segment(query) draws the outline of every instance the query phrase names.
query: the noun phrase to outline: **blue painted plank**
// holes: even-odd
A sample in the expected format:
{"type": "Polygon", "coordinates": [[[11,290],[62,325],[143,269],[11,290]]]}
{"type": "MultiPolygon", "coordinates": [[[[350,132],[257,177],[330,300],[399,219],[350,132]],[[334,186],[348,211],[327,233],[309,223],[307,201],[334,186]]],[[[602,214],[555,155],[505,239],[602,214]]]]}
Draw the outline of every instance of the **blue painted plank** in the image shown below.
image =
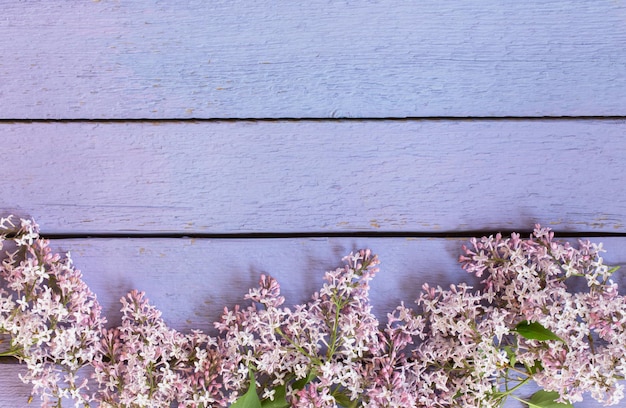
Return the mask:
{"type": "Polygon", "coordinates": [[[306,121],[248,122],[62,123],[0,124],[0,138],[9,148],[1,161],[0,209],[37,218],[46,233],[169,233],[182,234],[402,232],[431,234],[452,231],[529,229],[536,221],[563,231],[626,233],[626,121],[527,121],[507,121],[306,121]]]}
{"type": "Polygon", "coordinates": [[[50,0],[45,2],[3,2],[0,23],[0,118],[287,118],[318,117],[537,116],[626,115],[626,4],[618,1],[508,1],[492,0],[478,2],[429,0],[410,2],[386,0],[364,2],[215,0],[168,3],[143,0],[128,2],[50,0]]]}
{"type": "MultiPolygon", "coordinates": [[[[478,287],[478,280],[460,268],[458,261],[462,245],[468,243],[468,239],[400,238],[348,238],[246,239],[151,239],[147,238],[109,239],[53,240],[54,247],[62,251],[70,251],[75,264],[83,272],[85,280],[96,294],[110,323],[119,324],[119,299],[132,289],[144,291],[155,306],[162,310],[164,319],[173,328],[186,331],[196,328],[215,333],[212,323],[220,318],[224,306],[232,307],[243,302],[243,297],[251,287],[256,287],[261,273],[269,274],[278,279],[288,306],[306,302],[323,285],[323,272],[343,266],[342,257],[353,251],[369,247],[381,259],[380,272],[371,284],[372,311],[382,320],[403,301],[410,306],[417,298],[424,283],[444,287],[462,282],[478,287]]],[[[607,265],[622,265],[622,269],[614,278],[623,293],[626,289],[626,238],[603,237],[590,239],[596,243],[602,242],[607,251],[603,256],[607,265]]]]}

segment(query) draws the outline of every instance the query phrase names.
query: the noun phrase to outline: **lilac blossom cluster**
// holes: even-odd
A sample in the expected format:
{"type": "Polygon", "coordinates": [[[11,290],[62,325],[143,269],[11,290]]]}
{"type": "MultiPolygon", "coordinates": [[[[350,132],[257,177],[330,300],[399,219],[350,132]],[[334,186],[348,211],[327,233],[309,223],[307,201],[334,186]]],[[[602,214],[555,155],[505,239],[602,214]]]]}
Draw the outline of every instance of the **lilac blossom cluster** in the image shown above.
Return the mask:
{"type": "Polygon", "coordinates": [[[590,393],[593,398],[608,405],[618,403],[624,397],[624,385],[617,380],[624,380],[626,372],[626,298],[619,295],[617,284],[611,281],[609,276],[618,269],[606,267],[600,254],[603,250],[602,246],[581,240],[577,249],[568,244],[555,241],[553,231],[537,226],[532,238],[524,240],[517,233],[505,240],[500,235],[471,240],[471,248],[464,248],[466,254],[460,258],[464,269],[484,278],[481,296],[488,306],[487,318],[498,323],[500,333],[508,337],[508,347],[513,347],[515,360],[528,368],[526,373],[544,390],[556,392],[562,402],[582,401],[584,393],[590,393]],[[518,327],[520,319],[538,324],[555,336],[550,342],[517,335],[511,337],[512,327],[518,327]],[[578,279],[582,279],[587,290],[576,292],[567,288],[578,279]],[[499,318],[492,317],[495,311],[499,318]]]}
{"type": "Polygon", "coordinates": [[[32,383],[34,393],[40,395],[44,406],[48,406],[60,398],[71,398],[79,405],[89,403],[87,379],[79,372],[96,357],[101,328],[105,322],[95,296],[85,284],[79,271],[75,269],[69,256],[62,258],[57,254],[53,254],[48,245],[48,241],[39,237],[37,225],[30,220],[22,220],[17,227],[11,217],[0,219],[0,227],[5,233],[0,236],[0,248],[7,250],[0,269],[0,332],[11,336],[10,348],[2,354],[15,356],[24,362],[28,370],[21,380],[32,383]],[[12,233],[12,239],[7,239],[6,231],[12,233]]]}
{"type": "Polygon", "coordinates": [[[122,299],[122,324],[118,327],[107,327],[105,318],[101,316],[101,306],[82,278],[82,274],[73,265],[69,254],[63,258],[50,250],[48,241],[39,236],[38,226],[30,220],[22,219],[17,226],[11,217],[0,219],[0,249],[7,249],[0,270],[0,334],[10,335],[10,345],[0,355],[16,357],[27,365],[27,373],[22,380],[33,385],[33,394],[40,397],[42,407],[61,407],[63,401],[72,401],[75,406],[128,407],[198,407],[227,406],[220,379],[221,362],[215,339],[198,331],[186,335],[167,327],[158,310],[149,304],[143,293],[132,291],[122,299]]]}
{"type": "Polygon", "coordinates": [[[345,266],[325,273],[323,286],[307,303],[287,307],[276,279],[264,275],[245,297],[247,305],[224,309],[216,337],[197,331],[185,334],[168,327],[158,310],[137,290],[121,299],[122,325],[108,327],[96,298],[68,257],[53,254],[31,220],[23,220],[16,226],[11,218],[0,219],[0,243],[7,253],[0,268],[0,332],[10,338],[10,344],[2,354],[17,357],[28,366],[22,380],[31,383],[43,406],[59,406],[67,400],[78,406],[127,407],[232,407],[236,408],[339,407],[499,407],[509,398],[519,399],[534,407],[571,406],[586,394],[606,405],[617,404],[623,397],[623,380],[626,373],[626,301],[609,277],[616,269],[605,266],[600,255],[603,246],[580,240],[578,248],[555,240],[552,231],[538,226],[527,240],[514,233],[509,239],[498,235],[471,240],[459,260],[464,269],[482,279],[479,290],[462,283],[445,289],[424,284],[413,308],[401,303],[382,323],[373,314],[369,298],[370,282],[378,272],[378,257],[365,249],[344,257],[345,266]],[[520,386],[534,381],[542,390],[527,398],[519,396],[520,386]]]}

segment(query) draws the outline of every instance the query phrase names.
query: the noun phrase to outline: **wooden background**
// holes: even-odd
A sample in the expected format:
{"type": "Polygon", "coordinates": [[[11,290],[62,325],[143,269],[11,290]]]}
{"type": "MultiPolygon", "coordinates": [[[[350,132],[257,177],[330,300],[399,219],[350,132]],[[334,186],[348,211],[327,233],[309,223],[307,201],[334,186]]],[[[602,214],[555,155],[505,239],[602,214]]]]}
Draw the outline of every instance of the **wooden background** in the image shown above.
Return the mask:
{"type": "MultiPolygon", "coordinates": [[[[323,271],[342,265],[339,258],[352,250],[368,246],[382,258],[381,273],[373,285],[374,310],[381,318],[402,300],[411,303],[424,282],[444,285],[471,280],[455,262],[468,236],[515,231],[528,233],[536,222],[554,228],[561,237],[589,237],[605,244],[607,263],[626,265],[626,8],[623,1],[379,1],[116,1],[4,1],[0,1],[0,139],[2,143],[0,213],[34,217],[57,250],[70,252],[113,323],[118,322],[118,299],[133,287],[146,291],[172,328],[210,330],[224,306],[237,304],[262,273],[271,273],[281,280],[289,303],[305,302],[321,283],[323,271]]],[[[30,390],[16,376],[23,369],[13,363],[0,366],[0,407],[25,407],[30,390]]]]}

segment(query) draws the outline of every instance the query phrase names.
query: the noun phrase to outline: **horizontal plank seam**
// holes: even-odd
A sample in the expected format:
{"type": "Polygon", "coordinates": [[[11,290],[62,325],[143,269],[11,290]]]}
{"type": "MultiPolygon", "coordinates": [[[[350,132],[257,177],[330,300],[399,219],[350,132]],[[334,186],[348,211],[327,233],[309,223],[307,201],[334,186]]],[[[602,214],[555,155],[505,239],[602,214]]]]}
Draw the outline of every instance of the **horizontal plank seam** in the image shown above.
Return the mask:
{"type": "Polygon", "coordinates": [[[90,119],[86,118],[68,119],[34,119],[6,118],[0,119],[0,124],[58,123],[113,123],[120,122],[139,123],[162,122],[283,122],[311,122],[334,121],[352,121],[356,122],[369,121],[490,121],[566,121],[606,120],[610,121],[621,120],[626,120],[626,116],[620,115],[609,115],[605,116],[470,116],[435,116],[379,117],[312,117],[292,118],[288,117],[280,118],[249,118],[245,117],[237,118],[106,118],[90,119]]]}
{"type": "MultiPolygon", "coordinates": [[[[531,236],[532,230],[495,230],[475,230],[428,232],[419,231],[385,232],[368,231],[334,232],[287,232],[231,233],[92,233],[85,233],[77,234],[71,233],[41,234],[44,238],[52,240],[63,239],[135,239],[139,238],[154,239],[276,239],[311,238],[444,238],[465,238],[486,236],[500,233],[504,236],[508,236],[515,232],[523,236],[531,236]]],[[[583,238],[626,237],[626,233],[587,231],[578,232],[553,230],[557,238],[583,238]]]]}

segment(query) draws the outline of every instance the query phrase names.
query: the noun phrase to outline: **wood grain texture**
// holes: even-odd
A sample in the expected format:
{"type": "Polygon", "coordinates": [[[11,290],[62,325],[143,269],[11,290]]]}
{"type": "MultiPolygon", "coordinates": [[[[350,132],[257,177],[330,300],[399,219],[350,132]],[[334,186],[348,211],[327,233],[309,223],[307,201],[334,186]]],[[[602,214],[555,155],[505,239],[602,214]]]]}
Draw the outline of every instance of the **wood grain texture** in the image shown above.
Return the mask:
{"type": "MultiPolygon", "coordinates": [[[[54,246],[63,252],[70,251],[75,264],[83,273],[85,280],[96,294],[110,322],[119,323],[120,298],[133,288],[145,292],[155,306],[163,311],[163,317],[170,326],[185,331],[197,328],[214,333],[213,322],[219,320],[224,307],[244,303],[244,296],[249,288],[257,286],[261,274],[269,274],[278,279],[288,306],[306,302],[322,285],[324,272],[344,265],[341,259],[352,251],[368,247],[378,254],[381,261],[381,271],[372,283],[371,299],[374,313],[382,319],[402,301],[411,304],[419,295],[422,284],[427,282],[444,287],[463,281],[474,282],[471,276],[462,270],[457,260],[466,239],[349,238],[236,239],[169,239],[131,238],[127,239],[81,239],[53,240],[54,246]]],[[[619,259],[622,251],[618,249],[612,254],[619,259]]]]}
{"type": "MultiPolygon", "coordinates": [[[[381,272],[371,285],[374,311],[381,319],[401,301],[412,302],[424,282],[445,286],[462,281],[476,283],[456,263],[464,239],[431,238],[437,234],[474,231],[529,230],[537,222],[563,232],[626,235],[626,121],[591,117],[626,116],[626,3],[618,1],[487,1],[472,4],[461,0],[400,2],[390,0],[301,2],[224,0],[172,2],[137,0],[132,2],[51,0],[20,2],[0,0],[0,140],[2,144],[0,212],[36,218],[45,233],[79,236],[106,234],[134,235],[138,238],[54,239],[53,248],[70,252],[100,301],[111,324],[119,323],[119,298],[133,288],[145,291],[170,326],[185,332],[195,328],[211,331],[223,308],[238,303],[263,272],[278,277],[289,305],[304,302],[321,285],[323,272],[340,266],[343,254],[368,246],[381,256],[381,272]],[[226,238],[231,234],[273,234],[345,234],[345,238],[226,238]],[[454,120],[464,118],[582,116],[587,120],[454,120]],[[324,121],[164,121],[164,119],[253,119],[320,118],[324,121]],[[332,120],[338,118],[408,118],[440,117],[452,120],[332,120]],[[425,238],[368,238],[354,234],[381,232],[425,238]],[[53,122],[46,119],[116,119],[107,121],[53,122]],[[150,234],[197,235],[193,238],[154,238],[150,234]]],[[[26,407],[30,389],[16,376],[24,367],[0,362],[0,407],[26,407]]],[[[593,238],[606,244],[606,263],[626,266],[626,237],[593,238]]],[[[624,292],[625,271],[616,278],[624,292]]],[[[589,401],[576,408],[599,407],[589,401]]],[[[513,400],[506,408],[522,406],[513,400]]]]}
{"type": "MultiPolygon", "coordinates": [[[[33,404],[28,403],[29,397],[31,394],[31,387],[20,380],[19,375],[22,374],[26,374],[26,367],[22,365],[2,363],[0,366],[0,407],[5,408],[32,408],[33,404]]],[[[40,406],[38,404],[34,406],[40,406]]]]}
{"type": "Polygon", "coordinates": [[[429,233],[480,230],[529,230],[536,221],[562,231],[626,233],[626,121],[496,121],[339,121],[92,123],[64,123],[0,124],[0,138],[7,147],[0,165],[2,171],[0,209],[35,218],[47,234],[146,233],[208,234],[255,233],[329,233],[376,232],[429,233]]]}
{"type": "MultiPolygon", "coordinates": [[[[261,273],[269,273],[278,278],[289,305],[307,301],[309,297],[321,284],[324,271],[342,266],[341,257],[352,250],[368,247],[381,256],[380,272],[371,283],[371,297],[375,313],[382,320],[401,300],[410,306],[413,299],[417,297],[423,283],[437,284],[447,287],[450,283],[473,282],[471,276],[465,273],[456,261],[465,239],[430,239],[368,238],[217,240],[193,239],[145,239],[106,239],[54,240],[52,246],[57,251],[71,251],[75,265],[83,271],[84,278],[97,295],[112,325],[119,322],[119,298],[132,288],[143,290],[151,300],[163,313],[163,317],[171,327],[185,331],[197,328],[210,331],[212,322],[219,318],[223,306],[241,303],[248,288],[256,284],[261,273]]],[[[25,369],[15,364],[1,364],[0,369],[0,407],[24,408],[30,391],[16,376],[25,369]]],[[[607,252],[604,257],[607,264],[626,266],[626,238],[605,238],[594,242],[603,242],[607,252]]],[[[626,288],[626,272],[615,277],[622,289],[626,288]]],[[[577,408],[599,407],[597,403],[576,404],[577,408]]],[[[507,407],[521,407],[516,402],[507,407]]]]}
{"type": "MultiPolygon", "coordinates": [[[[477,280],[463,271],[457,261],[463,244],[467,244],[469,239],[399,238],[325,238],[261,239],[133,239],[81,239],[53,240],[53,247],[60,252],[70,251],[76,267],[82,270],[86,282],[97,295],[105,314],[111,323],[119,323],[119,299],[132,289],[144,291],[155,306],[160,309],[166,322],[175,329],[187,331],[196,328],[212,332],[213,322],[219,320],[224,307],[242,303],[248,289],[257,285],[261,274],[270,274],[279,280],[288,306],[308,301],[313,293],[322,286],[324,272],[345,265],[340,259],[352,251],[368,247],[381,259],[380,272],[371,284],[371,300],[374,313],[382,320],[403,300],[408,306],[417,298],[424,283],[445,287],[462,282],[478,285],[477,280]]],[[[626,237],[592,238],[592,242],[602,242],[607,252],[604,256],[606,265],[626,265],[626,237]]],[[[614,276],[622,291],[626,294],[626,269],[614,276]]]]}
{"type": "Polygon", "coordinates": [[[626,83],[626,4],[618,1],[485,1],[473,4],[461,0],[402,2],[387,0],[358,2],[317,0],[308,2],[219,0],[168,3],[149,0],[126,2],[94,1],[69,2],[61,0],[18,2],[3,0],[0,21],[0,118],[20,119],[73,118],[186,118],[421,117],[626,115],[626,83]]]}

